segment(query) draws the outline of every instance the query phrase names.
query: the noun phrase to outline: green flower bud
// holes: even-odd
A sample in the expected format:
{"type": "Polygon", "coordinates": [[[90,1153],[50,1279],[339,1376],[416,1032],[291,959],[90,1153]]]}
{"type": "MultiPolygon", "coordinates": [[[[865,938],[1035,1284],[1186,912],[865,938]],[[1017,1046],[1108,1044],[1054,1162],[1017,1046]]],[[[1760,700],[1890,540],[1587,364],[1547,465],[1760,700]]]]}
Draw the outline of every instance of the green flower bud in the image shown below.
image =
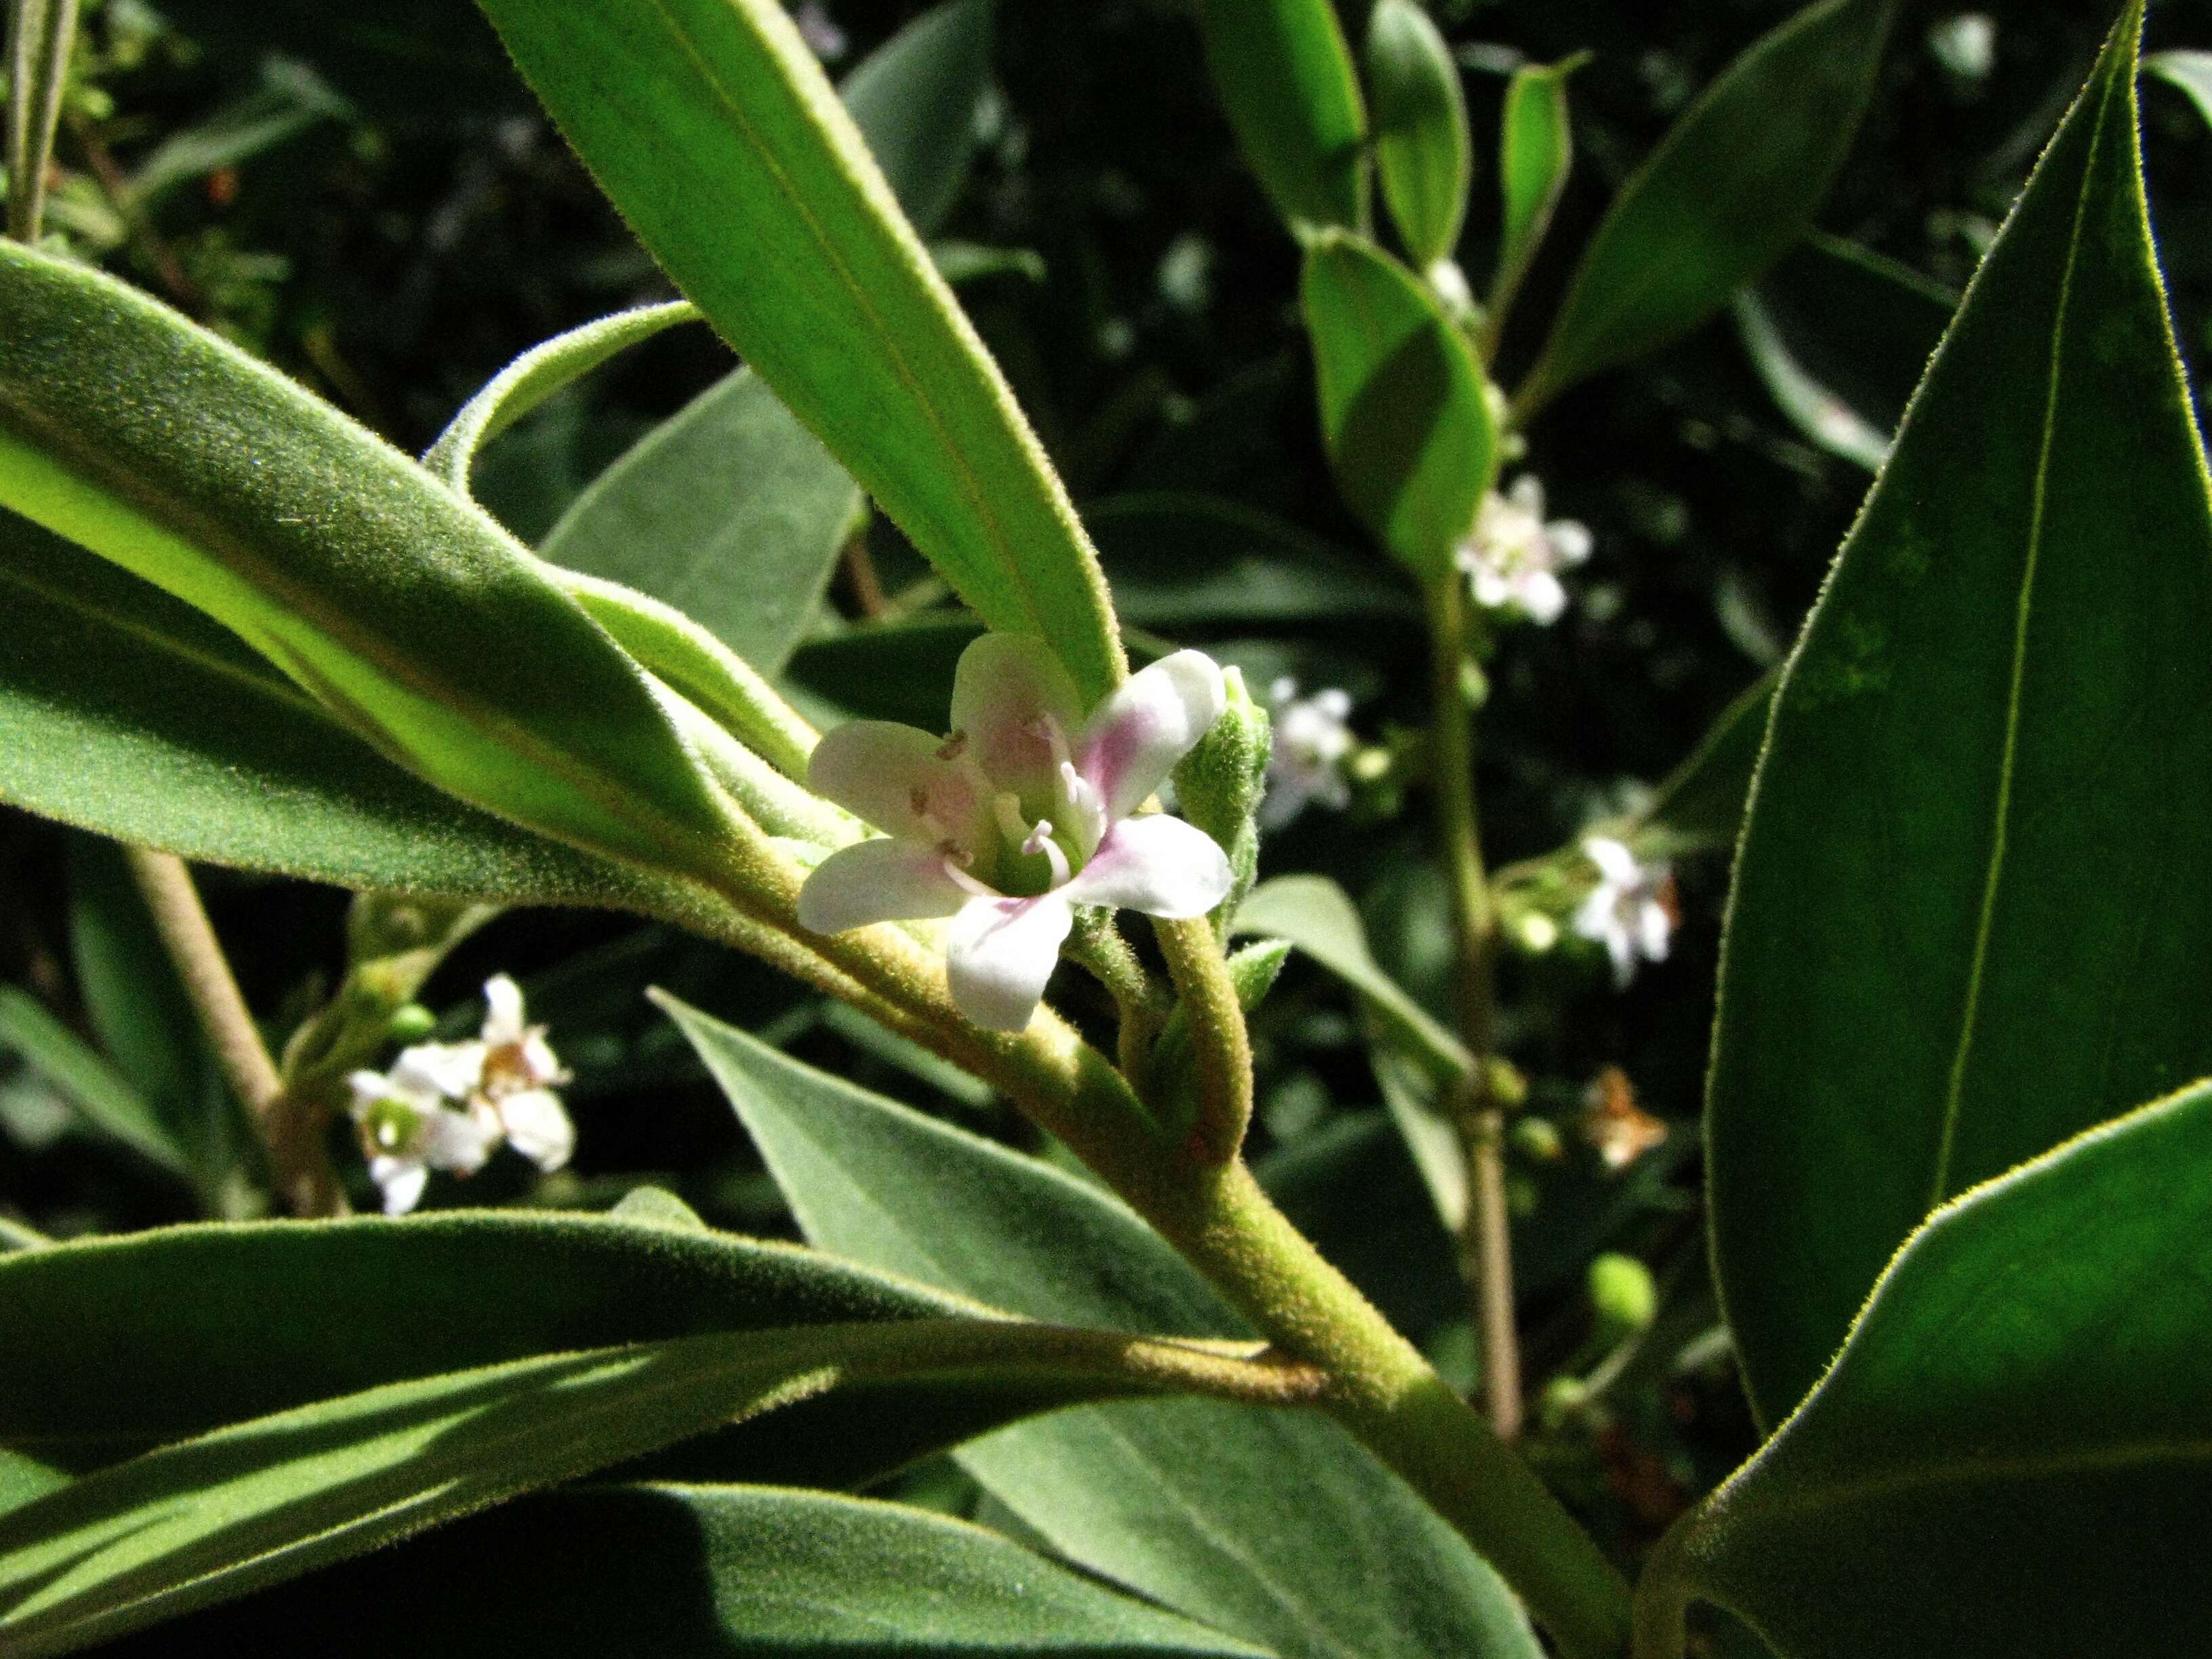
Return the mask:
{"type": "Polygon", "coordinates": [[[430,1010],[420,1004],[410,1002],[401,1006],[392,1013],[386,1024],[386,1034],[392,1042],[403,1045],[420,1042],[430,1036],[436,1028],[437,1018],[430,1010]]]}
{"type": "Polygon", "coordinates": [[[1258,835],[1253,817],[1265,788],[1273,739],[1269,711],[1253,699],[1237,667],[1223,671],[1227,704],[1219,718],[1173,775],[1178,805],[1184,817],[1213,839],[1228,855],[1236,882],[1227,900],[1216,910],[1217,927],[1224,925],[1251,886],[1256,875],[1258,835]]]}
{"type": "Polygon", "coordinates": [[[1589,1291],[1597,1315],[1598,1339],[1609,1346],[1648,1328],[1657,1311],[1657,1290],[1648,1268],[1637,1258],[1616,1253],[1605,1253],[1593,1260],[1588,1272],[1589,1291]]]}
{"type": "Polygon", "coordinates": [[[1559,1162],[1564,1155],[1564,1141],[1557,1126],[1547,1118],[1530,1117],[1516,1121],[1509,1136],[1514,1151],[1534,1162],[1550,1164],[1559,1162]]]}

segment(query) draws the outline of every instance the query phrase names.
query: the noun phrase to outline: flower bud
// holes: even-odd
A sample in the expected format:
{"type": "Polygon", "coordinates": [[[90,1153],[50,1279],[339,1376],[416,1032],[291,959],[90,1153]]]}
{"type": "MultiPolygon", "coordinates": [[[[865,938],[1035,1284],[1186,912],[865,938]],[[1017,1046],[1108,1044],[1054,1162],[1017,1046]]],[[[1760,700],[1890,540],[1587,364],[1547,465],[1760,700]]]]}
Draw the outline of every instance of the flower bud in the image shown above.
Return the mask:
{"type": "Polygon", "coordinates": [[[1227,702],[1223,713],[1173,775],[1178,805],[1184,817],[1227,851],[1235,880],[1230,896],[1214,914],[1224,921],[1251,887],[1256,874],[1258,834],[1254,818],[1265,788],[1272,744],[1272,719],[1267,708],[1253,699],[1239,670],[1232,666],[1223,671],[1227,702]]]}
{"type": "Polygon", "coordinates": [[[402,1006],[392,1014],[386,1024],[385,1035],[391,1041],[404,1046],[422,1042],[434,1032],[437,1025],[437,1018],[430,1010],[418,1003],[410,1002],[402,1006]]]}
{"type": "Polygon", "coordinates": [[[1649,1270],[1637,1258],[1617,1253],[1601,1254],[1590,1264],[1588,1273],[1589,1291],[1597,1316],[1597,1339],[1608,1346],[1648,1328],[1656,1313],[1657,1291],[1649,1270]]]}

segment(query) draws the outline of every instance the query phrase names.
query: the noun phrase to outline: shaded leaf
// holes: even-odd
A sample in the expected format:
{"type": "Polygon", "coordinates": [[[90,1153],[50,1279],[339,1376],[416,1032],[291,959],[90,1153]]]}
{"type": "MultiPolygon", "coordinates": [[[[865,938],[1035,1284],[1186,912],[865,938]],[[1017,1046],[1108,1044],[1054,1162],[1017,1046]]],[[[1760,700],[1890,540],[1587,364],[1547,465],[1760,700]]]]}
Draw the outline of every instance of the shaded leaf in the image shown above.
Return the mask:
{"type": "MultiPolygon", "coordinates": [[[[1210,1624],[1290,1656],[1508,1655],[1530,1659],[1539,1651],[1519,1607],[1466,1543],[1334,1425],[1318,1417],[1180,1401],[1074,1411],[1006,1431],[962,1449],[961,1462],[1030,1528],[1068,1558],[1210,1624]]],[[[1243,1334],[1237,1320],[1203,1280],[1118,1201],[1095,1187],[800,1066],[738,1031],[663,999],[736,1105],[810,1237],[863,1259],[1060,1321],[1195,1334],[1243,1334]]]]}
{"type": "Polygon", "coordinates": [[[1542,242],[1572,167],[1573,150],[1566,82],[1585,59],[1579,56],[1553,65],[1528,64],[1516,70],[1509,83],[1501,119],[1500,164],[1503,220],[1498,268],[1492,296],[1492,331],[1512,302],[1542,242]]]}
{"type": "Polygon", "coordinates": [[[1541,357],[1515,399],[1525,413],[1584,378],[1668,343],[1718,312],[1739,288],[1755,279],[1801,237],[1840,167],[1867,104],[1897,0],[1820,0],[1758,41],[1739,58],[1676,124],[1651,158],[1625,184],[1583,256],[1541,357]]]}
{"type": "Polygon", "coordinates": [[[2201,1085],[2098,1130],[1959,1198],[1921,1227],[1883,1273],[1833,1365],[1773,1438],[1663,1545],[1650,1601],[1686,1591],[1718,1601],[1744,1616],[1788,1659],[2063,1659],[2089,1652],[2180,1659],[2203,1650],[2201,1518],[2211,1445],[2205,1435],[2212,1358],[2202,1338],[2212,1312],[2199,1245],[2212,1217],[2212,1091],[2201,1085]]]}
{"type": "Polygon", "coordinates": [[[2185,878],[2212,856],[2212,498],[2155,270],[2136,161],[2131,11],[1977,277],[1783,679],[1739,860],[1720,990],[1708,1127],[1718,1283],[1759,1414],[1773,1424],[1814,1384],[1886,1261],[1935,1205],[2212,1066],[2212,1037],[2192,988],[2212,947],[2212,896],[2185,878]]]}
{"type": "Polygon", "coordinates": [[[2187,94],[2209,125],[2212,123],[2212,52],[2173,50],[2148,55],[2142,61],[2144,70],[2160,77],[2187,94]]]}
{"type": "Polygon", "coordinates": [[[981,106],[992,82],[993,0],[944,0],[908,23],[854,67],[838,90],[906,216],[925,238],[939,229],[961,192],[981,142],[981,106]]]}
{"type": "Polygon", "coordinates": [[[1198,0],[1196,9],[1208,71],[1243,153],[1279,215],[1296,233],[1329,227],[1363,231],[1367,228],[1369,186],[1364,153],[1368,124],[1351,57],[1330,0],[1198,0]]]}
{"type": "Polygon", "coordinates": [[[1126,1659],[1144,1656],[1251,1656],[1261,1652],[1113,1590],[976,1526],[901,1505],[763,1486],[605,1486],[526,1497],[438,1534],[111,1650],[118,1656],[176,1653],[179,1642],[209,1652],[279,1652],[313,1629],[319,1655],[376,1659],[419,1645],[430,1629],[442,1650],[599,1659],[611,1654],[651,1654],[656,1659],[783,1659],[793,1654],[1062,1654],[1126,1659]]]}
{"type": "Polygon", "coordinates": [[[1123,672],[1121,649],[1096,562],[1060,485],[994,364],[938,273],[797,30],[775,0],[670,0],[645,15],[624,0],[483,0],[522,71],[630,224],[680,288],[989,624],[1049,641],[1088,699],[1100,698],[1123,672]]]}
{"type": "Polygon", "coordinates": [[[190,1179],[194,1162],[146,1098],[95,1050],[19,987],[0,983],[0,1049],[11,1049],[33,1065],[97,1133],[128,1147],[167,1172],[190,1179]]]}
{"type": "Polygon", "coordinates": [[[1404,588],[1371,562],[1314,537],[1297,526],[1227,498],[1188,492],[1144,492],[1112,495],[1085,506],[1122,618],[1129,626],[1165,629],[1330,622],[1355,617],[1410,620],[1419,611],[1404,588]]]}
{"type": "Polygon", "coordinates": [[[1469,532],[1497,468],[1494,422],[1473,349],[1425,287],[1382,251],[1352,235],[1328,232],[1308,246],[1301,289],[1303,309],[1315,352],[1322,434],[1334,471],[1348,506],[1399,561],[1426,580],[1451,572],[1454,551],[1469,532]]]}

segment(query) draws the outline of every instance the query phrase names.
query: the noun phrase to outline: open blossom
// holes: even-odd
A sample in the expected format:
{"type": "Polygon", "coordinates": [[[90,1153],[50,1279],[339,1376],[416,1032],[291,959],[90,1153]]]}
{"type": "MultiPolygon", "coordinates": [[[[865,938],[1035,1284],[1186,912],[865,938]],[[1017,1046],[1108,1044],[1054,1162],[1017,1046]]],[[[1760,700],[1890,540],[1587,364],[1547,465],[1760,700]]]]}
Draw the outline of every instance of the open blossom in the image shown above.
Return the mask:
{"type": "Polygon", "coordinates": [[[1516,609],[1538,624],[1550,624],[1563,612],[1568,599],[1559,573],[1589,559],[1594,544],[1589,531],[1577,520],[1544,520],[1544,491],[1539,479],[1524,474],[1504,494],[1492,493],[1483,502],[1473,533],[1458,549],[1457,562],[1469,575],[1475,600],[1486,607],[1516,609]]]}
{"type": "Polygon", "coordinates": [[[388,1073],[357,1070],[349,1079],[354,1096],[351,1109],[387,1214],[404,1214],[417,1205],[433,1169],[466,1176],[482,1167],[502,1139],[548,1173],[564,1166],[574,1149],[574,1131],[554,1086],[568,1079],[545,1038],[545,1027],[526,1024],[521,991],[511,976],[500,974],[485,984],[486,1014],[477,1038],[462,1042],[417,1044],[403,1050],[388,1073]]]}
{"type": "Polygon", "coordinates": [[[1655,963],[1665,960],[1675,918],[1672,873],[1665,862],[1642,863],[1621,841],[1593,836],[1583,841],[1583,850],[1599,871],[1600,881],[1577,909],[1572,924],[1577,934],[1601,944],[1610,957],[1617,984],[1625,987],[1631,981],[1638,957],[1655,963]]]}
{"type": "Polygon", "coordinates": [[[1340,811],[1350,805],[1351,792],[1341,767],[1356,744],[1348,723],[1352,699],[1345,690],[1331,687],[1300,699],[1296,681],[1286,677],[1276,680],[1269,690],[1273,736],[1267,774],[1267,789],[1257,814],[1262,829],[1272,830],[1285,827],[1313,802],[1340,811]]]}
{"type": "Polygon", "coordinates": [[[1138,811],[1224,710],[1223,672],[1202,653],[1182,650],[1133,675],[1085,719],[1072,682],[1040,641],[992,633],[970,644],[957,665],[947,737],[886,721],[854,721],[825,736],[810,762],[811,787],[888,834],[835,852],[810,874],[799,897],[799,921],[814,932],[832,933],[883,921],[950,917],[946,979],[954,1004],[985,1029],[1016,1032],[1029,1024],[1079,906],[1123,907],[1165,919],[1200,916],[1225,898],[1233,883],[1226,855],[1207,835],[1177,818],[1138,811]]]}

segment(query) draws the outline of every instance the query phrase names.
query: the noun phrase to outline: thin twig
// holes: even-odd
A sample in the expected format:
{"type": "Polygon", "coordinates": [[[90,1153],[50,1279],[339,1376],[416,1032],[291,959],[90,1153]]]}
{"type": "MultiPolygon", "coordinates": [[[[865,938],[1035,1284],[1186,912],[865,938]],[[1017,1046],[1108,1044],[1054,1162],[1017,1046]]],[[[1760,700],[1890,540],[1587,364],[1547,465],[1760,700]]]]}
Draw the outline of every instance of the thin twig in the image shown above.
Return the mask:
{"type": "Polygon", "coordinates": [[[1432,586],[1431,604],[1436,752],[1434,785],[1458,939],[1457,1002],[1461,1036],[1474,1062],[1453,1104],[1468,1165],[1468,1205],[1458,1241],[1480,1344],[1485,1400],[1491,1422],[1502,1438],[1517,1435],[1522,1420],[1521,1366],[1514,1307],[1509,1223],[1503,1156],[1504,1115],[1491,1093],[1490,1077],[1494,1037],[1496,911],[1482,858],[1475,793],[1473,719],[1461,678],[1468,645],[1466,603],[1455,570],[1432,586]]]}
{"type": "Polygon", "coordinates": [[[40,234],[48,168],[76,27],[77,0],[15,0],[11,8],[9,118],[7,153],[9,187],[7,216],[7,234],[23,242],[35,242],[40,234]]]}
{"type": "Polygon", "coordinates": [[[303,1216],[343,1215],[348,1207],[321,1139],[324,1126],[319,1115],[295,1112],[217,939],[187,867],[173,854],[134,847],[126,849],[128,863],[227,1081],[246,1105],[264,1146],[280,1194],[292,1212],[303,1216]]]}

